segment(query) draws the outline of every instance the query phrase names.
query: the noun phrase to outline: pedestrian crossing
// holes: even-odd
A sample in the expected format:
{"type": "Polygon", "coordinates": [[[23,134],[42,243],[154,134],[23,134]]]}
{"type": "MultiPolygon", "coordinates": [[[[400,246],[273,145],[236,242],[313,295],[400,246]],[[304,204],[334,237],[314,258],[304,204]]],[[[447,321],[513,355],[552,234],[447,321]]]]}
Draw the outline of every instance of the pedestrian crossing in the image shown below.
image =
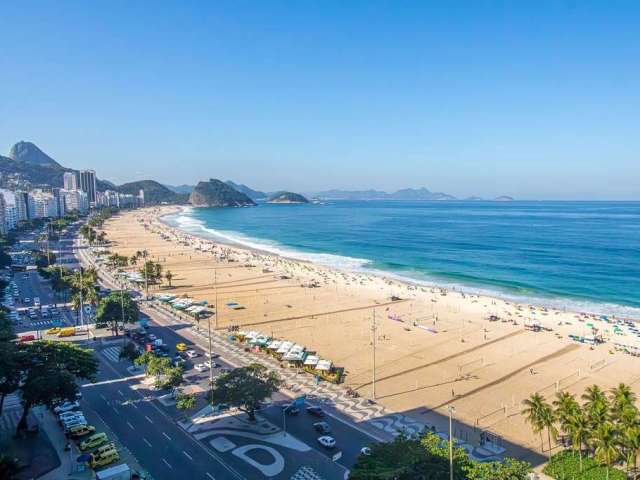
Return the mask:
{"type": "Polygon", "coordinates": [[[32,321],[30,324],[31,327],[37,327],[40,329],[50,327],[57,323],[61,323],[51,320],[46,320],[42,321],[32,321]]]}
{"type": "Polygon", "coordinates": [[[301,466],[290,478],[290,480],[324,480],[324,478],[319,475],[313,468],[306,466],[301,466]]]}
{"type": "Polygon", "coordinates": [[[120,351],[120,347],[116,346],[112,346],[114,347],[108,347],[101,350],[101,352],[106,358],[112,362],[117,363],[121,361],[119,357],[120,351]]]}
{"type": "Polygon", "coordinates": [[[16,394],[9,394],[5,399],[3,406],[2,414],[0,417],[0,430],[15,430],[22,413],[22,406],[20,401],[20,397],[16,394]]]}

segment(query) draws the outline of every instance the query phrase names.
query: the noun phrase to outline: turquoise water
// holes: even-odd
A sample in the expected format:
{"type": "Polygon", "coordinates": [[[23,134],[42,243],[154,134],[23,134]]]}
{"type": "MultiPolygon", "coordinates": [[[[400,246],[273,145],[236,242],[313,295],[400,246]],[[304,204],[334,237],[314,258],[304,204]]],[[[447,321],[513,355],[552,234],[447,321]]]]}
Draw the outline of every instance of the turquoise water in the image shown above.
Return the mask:
{"type": "Polygon", "coordinates": [[[461,202],[338,201],[320,205],[276,205],[262,204],[257,207],[233,209],[193,209],[167,218],[168,223],[194,234],[345,269],[381,272],[421,283],[436,284],[523,301],[536,302],[556,307],[630,316],[640,318],[640,202],[461,202]]]}

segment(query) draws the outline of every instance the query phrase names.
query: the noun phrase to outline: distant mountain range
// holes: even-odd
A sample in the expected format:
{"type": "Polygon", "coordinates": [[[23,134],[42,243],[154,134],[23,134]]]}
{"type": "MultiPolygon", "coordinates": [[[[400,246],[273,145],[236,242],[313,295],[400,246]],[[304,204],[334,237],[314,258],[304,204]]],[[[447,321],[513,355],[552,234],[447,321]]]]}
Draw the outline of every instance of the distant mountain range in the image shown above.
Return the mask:
{"type": "Polygon", "coordinates": [[[198,183],[189,196],[189,203],[195,207],[231,207],[254,206],[255,202],[245,194],[235,189],[229,185],[217,179],[211,179],[207,182],[203,181],[198,183]]]}
{"type": "MultiPolygon", "coordinates": [[[[27,188],[47,185],[62,188],[64,172],[74,170],[63,166],[31,142],[20,141],[12,147],[7,157],[0,156],[0,187],[11,188],[27,188]]],[[[307,198],[326,200],[397,200],[420,201],[445,201],[458,200],[454,196],[440,192],[433,192],[425,188],[405,188],[392,193],[376,190],[330,190],[304,193],[307,198]]],[[[118,186],[108,181],[97,179],[97,191],[114,190],[124,193],[138,194],[140,189],[144,190],[147,204],[166,203],[186,203],[196,187],[186,184],[175,186],[163,185],[153,180],[143,180],[131,182],[118,186]]],[[[263,201],[285,193],[291,196],[299,194],[284,191],[265,192],[252,189],[246,185],[228,180],[224,183],[217,180],[209,188],[218,191],[223,189],[217,182],[223,183],[234,192],[244,195],[252,201],[263,201]]],[[[499,201],[512,201],[513,197],[501,196],[490,200],[499,201]]],[[[463,199],[467,201],[480,201],[485,199],[474,196],[463,199]]],[[[234,197],[240,204],[246,201],[240,197],[234,197]]]]}

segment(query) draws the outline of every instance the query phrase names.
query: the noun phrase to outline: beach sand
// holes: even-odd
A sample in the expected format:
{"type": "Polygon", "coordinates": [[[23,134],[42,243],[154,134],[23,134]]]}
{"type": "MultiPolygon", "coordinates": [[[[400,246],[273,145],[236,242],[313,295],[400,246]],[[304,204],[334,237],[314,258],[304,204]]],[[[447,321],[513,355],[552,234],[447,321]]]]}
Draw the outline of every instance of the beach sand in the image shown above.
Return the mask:
{"type": "Polygon", "coordinates": [[[623,381],[637,389],[640,378],[640,359],[614,350],[613,341],[636,345],[638,336],[613,334],[612,325],[592,316],[511,303],[504,300],[409,284],[369,274],[346,272],[197,238],[166,226],[158,219],[180,207],[161,207],[125,212],[109,220],[104,228],[111,243],[108,250],[129,256],[145,248],[154,260],[173,273],[172,285],[153,286],[149,293],[170,293],[215,303],[217,296],[218,314],[211,327],[224,330],[233,325],[299,343],[346,370],[345,384],[366,397],[372,396],[372,347],[374,310],[376,319],[376,400],[389,409],[410,415],[421,421],[442,421],[450,404],[456,406],[457,430],[463,438],[475,439],[484,428],[511,442],[536,451],[540,443],[520,414],[522,400],[539,391],[551,400],[558,388],[581,394],[585,386],[596,383],[606,390],[623,381]],[[591,334],[590,321],[609,341],[592,348],[569,340],[568,334],[584,336],[591,334]],[[526,322],[536,321],[548,330],[536,332],[524,328],[526,322]],[[239,310],[230,309],[225,304],[234,301],[246,308],[239,310]],[[318,288],[308,288],[309,282],[317,282],[318,288]],[[491,315],[500,319],[490,322],[491,315]]]}

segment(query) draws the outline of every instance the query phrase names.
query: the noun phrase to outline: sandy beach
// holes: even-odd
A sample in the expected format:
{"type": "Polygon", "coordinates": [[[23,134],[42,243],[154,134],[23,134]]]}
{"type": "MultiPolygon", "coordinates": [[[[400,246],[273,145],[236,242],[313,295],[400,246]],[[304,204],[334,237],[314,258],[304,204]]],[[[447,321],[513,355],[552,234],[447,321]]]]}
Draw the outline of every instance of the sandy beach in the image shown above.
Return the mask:
{"type": "Polygon", "coordinates": [[[595,383],[606,389],[625,381],[636,389],[640,378],[640,358],[621,351],[623,345],[631,351],[640,345],[640,340],[625,323],[613,328],[617,319],[516,304],[499,299],[410,284],[365,273],[348,272],[201,239],[164,225],[160,217],[176,211],[178,206],[127,211],[109,220],[104,227],[110,241],[109,251],[129,256],[145,248],[154,260],[173,273],[172,285],[152,286],[150,294],[167,293],[215,303],[217,296],[218,310],[211,327],[221,330],[234,326],[299,343],[346,370],[345,384],[366,397],[372,396],[372,359],[373,319],[375,314],[376,364],[376,400],[387,408],[427,421],[431,415],[446,415],[448,405],[455,405],[457,418],[464,429],[476,434],[484,428],[516,444],[536,450],[540,445],[520,413],[522,400],[537,391],[550,398],[560,389],[580,394],[586,386],[595,383]],[[593,346],[571,340],[570,335],[589,338],[601,335],[604,343],[593,346]],[[231,301],[244,306],[241,310],[227,307],[231,301]]]}

